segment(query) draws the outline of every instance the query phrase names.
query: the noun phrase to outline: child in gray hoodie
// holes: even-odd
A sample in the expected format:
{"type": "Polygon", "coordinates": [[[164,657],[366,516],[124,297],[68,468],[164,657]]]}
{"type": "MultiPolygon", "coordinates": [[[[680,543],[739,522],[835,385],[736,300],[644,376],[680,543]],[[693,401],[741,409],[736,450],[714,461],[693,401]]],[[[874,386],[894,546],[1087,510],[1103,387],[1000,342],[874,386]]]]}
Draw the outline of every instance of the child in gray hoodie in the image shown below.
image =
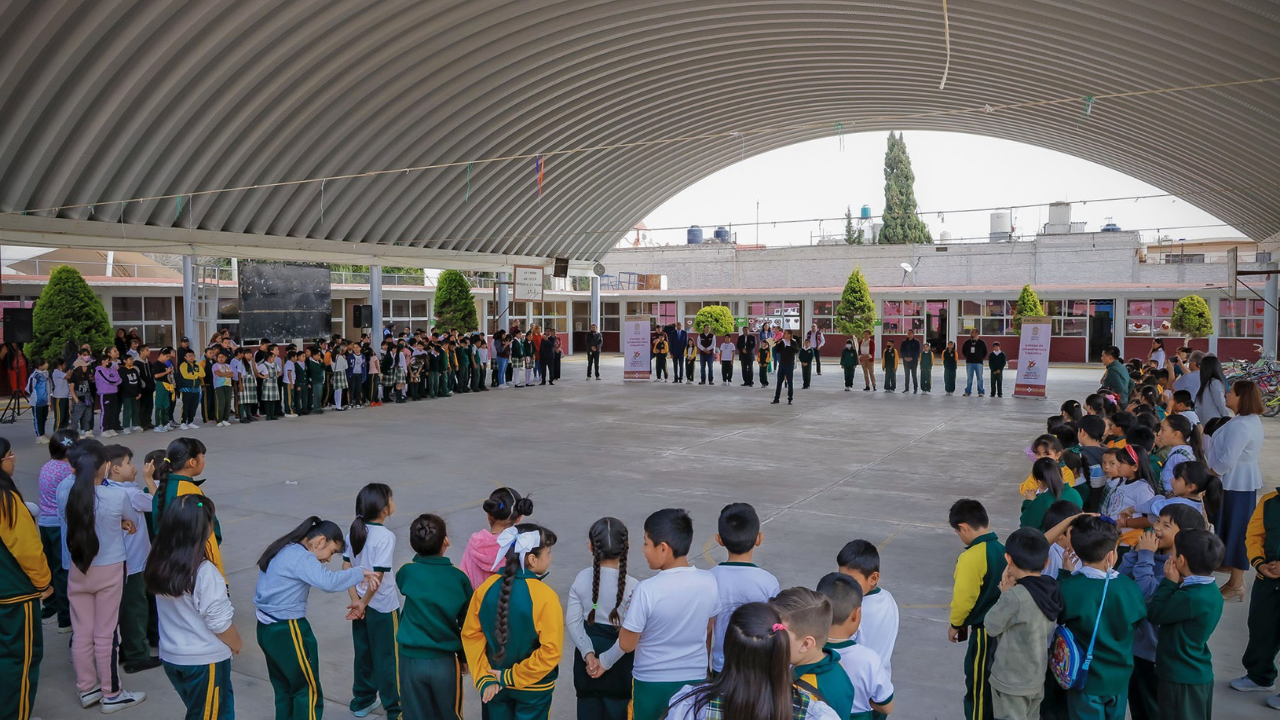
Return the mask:
{"type": "Polygon", "coordinates": [[[1001,720],[1033,720],[1040,717],[1039,708],[1043,697],[1048,658],[1048,645],[1063,606],[1056,580],[1042,576],[1049,554],[1049,543],[1041,531],[1031,528],[1021,528],[1010,535],[1005,546],[1006,569],[1000,585],[1002,595],[986,616],[985,624],[988,635],[998,639],[990,675],[994,715],[1001,720]]]}

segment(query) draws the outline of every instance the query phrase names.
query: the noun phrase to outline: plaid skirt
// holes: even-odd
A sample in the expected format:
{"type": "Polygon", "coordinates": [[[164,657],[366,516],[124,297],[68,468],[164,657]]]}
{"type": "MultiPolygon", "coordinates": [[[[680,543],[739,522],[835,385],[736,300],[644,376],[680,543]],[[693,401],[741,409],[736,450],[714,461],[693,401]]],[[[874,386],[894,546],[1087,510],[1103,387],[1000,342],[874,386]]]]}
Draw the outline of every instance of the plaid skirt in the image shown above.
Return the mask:
{"type": "Polygon", "coordinates": [[[407,380],[407,374],[405,369],[399,366],[395,368],[392,385],[406,384],[407,380]]]}
{"type": "Polygon", "coordinates": [[[384,373],[380,375],[380,379],[382,387],[392,387],[396,384],[394,371],[389,373],[384,373]]]}
{"type": "Polygon", "coordinates": [[[347,376],[345,372],[335,372],[332,376],[333,389],[347,389],[349,386],[347,376]]]}
{"type": "Polygon", "coordinates": [[[271,402],[281,400],[280,386],[276,377],[268,377],[263,380],[262,393],[262,402],[271,402]]]}
{"type": "Polygon", "coordinates": [[[255,404],[258,402],[257,395],[256,381],[254,377],[246,375],[242,377],[237,395],[238,402],[242,404],[255,404]]]}

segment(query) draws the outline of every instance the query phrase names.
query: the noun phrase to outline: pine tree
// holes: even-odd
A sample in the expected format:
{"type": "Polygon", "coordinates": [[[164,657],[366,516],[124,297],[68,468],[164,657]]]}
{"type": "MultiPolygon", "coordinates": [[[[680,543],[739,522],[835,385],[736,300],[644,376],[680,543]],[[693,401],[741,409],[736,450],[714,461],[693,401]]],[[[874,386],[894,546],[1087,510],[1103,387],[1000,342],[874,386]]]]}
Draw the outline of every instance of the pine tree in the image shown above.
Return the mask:
{"type": "Polygon", "coordinates": [[[25,345],[24,351],[28,358],[54,359],[61,356],[68,342],[77,345],[88,343],[96,354],[112,342],[112,330],[104,305],[95,295],[78,270],[70,266],[59,266],[54,269],[33,310],[33,341],[25,345]]]}
{"type": "Polygon", "coordinates": [[[905,143],[900,134],[896,136],[890,132],[884,164],[885,190],[885,202],[882,220],[883,226],[879,235],[879,242],[886,244],[931,243],[932,239],[927,227],[917,214],[918,209],[914,193],[914,176],[905,143]]]}
{"type": "Polygon", "coordinates": [[[865,331],[873,331],[876,319],[875,305],[870,296],[869,287],[859,267],[851,273],[842,294],[842,297],[836,308],[835,326],[839,333],[853,337],[860,337],[865,331]]]}
{"type": "Polygon", "coordinates": [[[456,330],[460,332],[467,332],[478,328],[478,322],[475,303],[469,283],[463,273],[457,270],[444,270],[440,275],[437,284],[434,303],[434,313],[435,325],[442,330],[456,330]]]}
{"type": "Polygon", "coordinates": [[[1020,334],[1021,326],[1023,318],[1032,317],[1041,317],[1045,314],[1043,307],[1037,295],[1030,285],[1024,285],[1017,302],[1012,321],[1012,334],[1020,334]]]}
{"type": "Polygon", "coordinates": [[[1209,306],[1201,297],[1194,295],[1182,297],[1175,305],[1170,320],[1170,328],[1189,339],[1207,337],[1213,333],[1213,325],[1209,306]]]}
{"type": "Polygon", "coordinates": [[[856,236],[851,209],[851,206],[847,206],[845,217],[845,242],[850,245],[855,244],[856,236]]]}

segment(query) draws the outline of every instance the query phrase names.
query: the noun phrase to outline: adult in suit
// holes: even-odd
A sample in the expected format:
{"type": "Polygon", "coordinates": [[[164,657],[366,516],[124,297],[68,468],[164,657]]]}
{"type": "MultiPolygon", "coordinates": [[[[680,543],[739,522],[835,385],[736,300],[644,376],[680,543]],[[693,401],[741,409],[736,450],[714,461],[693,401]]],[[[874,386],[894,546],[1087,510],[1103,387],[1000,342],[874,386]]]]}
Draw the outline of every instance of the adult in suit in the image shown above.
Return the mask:
{"type": "Polygon", "coordinates": [[[754,359],[757,346],[757,338],[755,334],[745,327],[740,330],[736,343],[736,349],[741,366],[742,385],[748,387],[754,386],[753,367],[754,359]]]}

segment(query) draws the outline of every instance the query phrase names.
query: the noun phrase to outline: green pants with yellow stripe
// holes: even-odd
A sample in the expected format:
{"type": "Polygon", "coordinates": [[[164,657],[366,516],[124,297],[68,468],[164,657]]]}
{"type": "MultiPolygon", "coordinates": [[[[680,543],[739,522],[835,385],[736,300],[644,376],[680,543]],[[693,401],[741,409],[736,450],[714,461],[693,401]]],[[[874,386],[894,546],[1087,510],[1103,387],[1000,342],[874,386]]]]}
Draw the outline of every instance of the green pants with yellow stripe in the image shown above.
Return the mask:
{"type": "Polygon", "coordinates": [[[28,720],[31,714],[39,677],[39,667],[43,653],[43,642],[40,600],[36,597],[23,601],[0,605],[0,720],[28,720]]]}
{"type": "Polygon", "coordinates": [[[230,674],[231,662],[229,658],[220,662],[203,665],[180,665],[163,662],[165,673],[186,707],[185,720],[235,720],[234,701],[230,674]]]}
{"type": "Polygon", "coordinates": [[[349,707],[354,712],[369,707],[380,696],[388,720],[398,720],[401,716],[396,635],[398,629],[399,611],[385,613],[367,608],[365,617],[351,622],[354,651],[353,698],[349,707]]]}
{"type": "Polygon", "coordinates": [[[994,656],[985,627],[972,625],[969,629],[968,643],[964,668],[966,693],[964,697],[964,720],[992,720],[993,716],[989,678],[990,670],[994,656]]]}
{"type": "Polygon", "coordinates": [[[669,682],[647,682],[633,679],[632,708],[632,720],[659,720],[664,717],[674,695],[686,685],[696,686],[706,682],[704,678],[685,681],[669,682]]]}
{"type": "Polygon", "coordinates": [[[276,720],[319,720],[323,717],[324,701],[319,679],[317,642],[307,620],[303,618],[266,624],[261,622],[257,623],[257,639],[265,657],[269,678],[275,695],[276,720]]]}
{"type": "Polygon", "coordinates": [[[397,665],[400,682],[402,709],[404,716],[412,720],[419,718],[434,718],[440,720],[462,720],[462,709],[463,697],[461,663],[457,655],[450,654],[432,658],[399,656],[397,665]]]}

